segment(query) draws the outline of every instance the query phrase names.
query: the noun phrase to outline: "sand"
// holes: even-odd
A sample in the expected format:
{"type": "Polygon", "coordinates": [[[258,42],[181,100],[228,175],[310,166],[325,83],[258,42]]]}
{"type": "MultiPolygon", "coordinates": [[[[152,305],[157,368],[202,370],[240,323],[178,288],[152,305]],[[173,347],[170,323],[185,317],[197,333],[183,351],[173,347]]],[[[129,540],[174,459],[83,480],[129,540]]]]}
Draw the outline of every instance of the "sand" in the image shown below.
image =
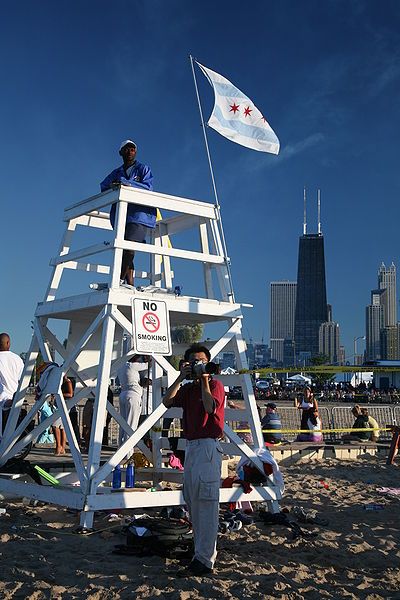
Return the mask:
{"type": "Polygon", "coordinates": [[[247,599],[278,598],[284,600],[334,598],[377,600],[383,598],[400,599],[400,552],[399,548],[400,498],[384,496],[376,492],[376,487],[385,486],[400,487],[400,465],[386,466],[382,459],[369,456],[354,462],[327,461],[323,463],[299,464],[283,469],[287,489],[281,506],[290,509],[296,504],[308,509],[318,509],[320,516],[330,521],[327,526],[301,525],[305,530],[317,532],[317,537],[293,539],[289,529],[281,525],[267,526],[259,519],[238,532],[219,536],[219,553],[213,577],[178,579],[173,574],[181,565],[174,559],[123,557],[112,554],[113,545],[125,542],[119,528],[104,514],[96,519],[96,528],[108,528],[91,536],[79,536],[72,532],[78,521],[75,514],[55,507],[27,507],[20,502],[8,503],[7,508],[10,516],[0,516],[0,599],[29,598],[33,600],[83,598],[93,600],[128,598],[187,600],[194,598],[247,599]],[[364,505],[373,502],[384,503],[385,509],[375,512],[365,511],[364,505]]]}

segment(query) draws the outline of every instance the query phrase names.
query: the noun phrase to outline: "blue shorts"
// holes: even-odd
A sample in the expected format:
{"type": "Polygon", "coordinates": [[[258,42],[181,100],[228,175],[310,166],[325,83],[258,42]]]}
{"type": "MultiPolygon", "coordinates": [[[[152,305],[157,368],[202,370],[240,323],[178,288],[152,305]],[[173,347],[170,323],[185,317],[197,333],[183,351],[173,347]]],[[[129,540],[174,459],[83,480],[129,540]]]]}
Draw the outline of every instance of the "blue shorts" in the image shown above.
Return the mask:
{"type": "Polygon", "coordinates": [[[131,222],[127,222],[125,230],[125,239],[129,241],[133,241],[142,243],[146,243],[146,237],[148,233],[149,228],[141,224],[131,222]]]}

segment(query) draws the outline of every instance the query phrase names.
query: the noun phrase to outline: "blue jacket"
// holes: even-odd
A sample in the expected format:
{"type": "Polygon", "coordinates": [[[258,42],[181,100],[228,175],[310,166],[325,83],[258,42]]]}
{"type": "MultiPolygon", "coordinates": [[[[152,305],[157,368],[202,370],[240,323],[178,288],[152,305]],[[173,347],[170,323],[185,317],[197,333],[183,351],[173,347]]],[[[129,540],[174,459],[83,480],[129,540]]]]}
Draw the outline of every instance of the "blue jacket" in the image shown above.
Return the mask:
{"type": "MultiPolygon", "coordinates": [[[[153,190],[153,176],[150,167],[139,162],[135,161],[133,168],[128,179],[123,164],[112,172],[100,183],[101,192],[111,189],[112,183],[117,181],[124,185],[149,190],[153,190]]],[[[156,208],[133,204],[129,204],[127,214],[127,223],[137,223],[151,228],[155,228],[156,218],[156,208]]],[[[114,228],[115,218],[116,204],[113,204],[110,212],[110,222],[114,228]]]]}

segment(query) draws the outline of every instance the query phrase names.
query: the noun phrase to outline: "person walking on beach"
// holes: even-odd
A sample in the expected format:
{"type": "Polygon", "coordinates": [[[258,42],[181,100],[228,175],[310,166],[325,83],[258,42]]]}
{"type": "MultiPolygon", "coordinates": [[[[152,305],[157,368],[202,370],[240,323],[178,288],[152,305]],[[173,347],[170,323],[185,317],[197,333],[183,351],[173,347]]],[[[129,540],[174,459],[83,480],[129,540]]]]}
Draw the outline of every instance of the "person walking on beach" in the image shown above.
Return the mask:
{"type": "MultiPolygon", "coordinates": [[[[137,147],[136,143],[129,139],[122,142],[119,149],[119,154],[123,160],[123,164],[119,167],[111,172],[100,184],[101,192],[109,190],[122,184],[123,185],[138,188],[144,190],[153,190],[153,176],[149,166],[136,161],[137,147]]],[[[145,243],[149,231],[155,227],[157,209],[153,207],[149,207],[135,204],[128,204],[126,221],[125,236],[125,240],[145,243]]],[[[134,276],[134,268],[133,264],[134,254],[134,250],[123,250],[121,270],[121,282],[133,286],[134,276]]],[[[116,202],[111,206],[110,216],[111,226],[115,227],[116,202]]]]}
{"type": "Polygon", "coordinates": [[[3,410],[9,409],[11,407],[13,396],[17,390],[19,381],[23,371],[24,364],[21,358],[16,354],[10,350],[11,342],[10,337],[8,333],[2,332],[4,333],[0,333],[0,437],[2,436],[3,430],[3,410]]]}
{"type": "Polygon", "coordinates": [[[165,407],[179,407],[183,409],[183,437],[187,439],[185,458],[183,493],[185,501],[188,507],[194,534],[194,557],[187,567],[176,574],[181,577],[206,575],[212,573],[217,553],[216,548],[219,518],[219,494],[222,459],[222,450],[218,440],[223,436],[225,391],[222,383],[206,373],[198,374],[193,367],[198,362],[205,364],[209,362],[211,357],[208,348],[199,344],[193,344],[185,353],[178,378],[168,389],[163,399],[165,407]],[[193,381],[182,386],[180,385],[185,379],[193,381]]]}

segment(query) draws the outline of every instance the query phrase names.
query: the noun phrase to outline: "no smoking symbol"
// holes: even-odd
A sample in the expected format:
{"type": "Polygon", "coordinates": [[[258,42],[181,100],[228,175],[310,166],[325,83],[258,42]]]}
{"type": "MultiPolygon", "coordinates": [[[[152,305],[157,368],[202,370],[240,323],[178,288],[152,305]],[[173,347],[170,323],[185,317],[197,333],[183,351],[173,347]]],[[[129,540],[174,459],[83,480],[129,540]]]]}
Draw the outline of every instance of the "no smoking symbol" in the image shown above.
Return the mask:
{"type": "Polygon", "coordinates": [[[159,329],[160,325],[160,323],[159,319],[156,314],[150,312],[146,312],[148,313],[145,313],[142,319],[142,323],[145,330],[151,333],[155,333],[159,329]]]}

